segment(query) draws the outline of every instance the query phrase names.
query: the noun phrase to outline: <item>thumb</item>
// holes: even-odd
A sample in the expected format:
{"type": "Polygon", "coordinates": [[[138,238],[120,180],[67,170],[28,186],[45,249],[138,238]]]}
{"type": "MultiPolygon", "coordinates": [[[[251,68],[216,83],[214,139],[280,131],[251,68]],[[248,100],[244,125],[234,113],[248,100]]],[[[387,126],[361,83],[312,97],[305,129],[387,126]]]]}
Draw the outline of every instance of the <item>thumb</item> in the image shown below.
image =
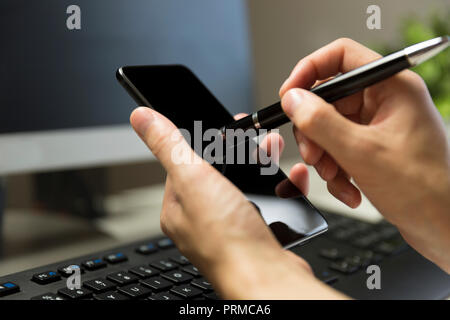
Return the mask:
{"type": "Polygon", "coordinates": [[[136,132],[152,152],[155,157],[159,160],[165,169],[175,180],[187,178],[194,178],[190,175],[197,173],[204,164],[204,160],[194,152],[182,135],[179,129],[168,119],[157,112],[146,107],[139,107],[133,111],[130,117],[130,121],[133,127],[136,132]]]}
{"type": "Polygon", "coordinates": [[[295,88],[288,91],[282,98],[282,106],[284,111],[298,129],[307,137],[323,148],[338,161],[344,157],[352,156],[355,152],[352,148],[354,141],[358,136],[361,126],[347,119],[336,110],[333,105],[328,103],[318,96],[307,90],[295,88]]]}

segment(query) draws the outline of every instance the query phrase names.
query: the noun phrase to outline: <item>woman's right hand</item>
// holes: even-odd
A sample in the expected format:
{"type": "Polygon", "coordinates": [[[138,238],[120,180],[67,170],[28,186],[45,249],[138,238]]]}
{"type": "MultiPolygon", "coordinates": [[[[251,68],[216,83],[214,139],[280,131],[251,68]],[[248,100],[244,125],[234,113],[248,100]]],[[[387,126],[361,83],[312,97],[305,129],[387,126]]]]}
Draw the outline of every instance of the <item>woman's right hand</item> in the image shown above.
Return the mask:
{"type": "Polygon", "coordinates": [[[348,39],[339,39],[306,57],[299,62],[280,90],[283,109],[294,124],[294,133],[301,155],[306,163],[315,167],[321,177],[326,180],[329,192],[352,208],[358,206],[361,200],[360,191],[351,183],[351,178],[379,211],[398,228],[407,242],[426,257],[450,273],[450,151],[442,121],[422,79],[412,71],[407,70],[351,96],[341,99],[332,105],[307,90],[314,85],[341,72],[346,72],[377,59],[379,55],[358,43],[348,39]]]}

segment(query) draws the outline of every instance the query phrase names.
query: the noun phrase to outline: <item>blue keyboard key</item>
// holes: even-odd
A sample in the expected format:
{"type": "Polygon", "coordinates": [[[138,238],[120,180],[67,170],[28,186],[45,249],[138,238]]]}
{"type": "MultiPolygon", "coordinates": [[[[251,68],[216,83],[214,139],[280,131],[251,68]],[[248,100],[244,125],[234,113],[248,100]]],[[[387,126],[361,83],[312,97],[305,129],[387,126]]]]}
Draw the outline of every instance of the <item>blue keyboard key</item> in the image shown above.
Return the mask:
{"type": "Polygon", "coordinates": [[[155,244],[151,243],[147,243],[149,244],[146,244],[139,246],[136,250],[138,253],[143,254],[145,255],[150,254],[157,251],[158,250],[155,244]]]}
{"type": "Polygon", "coordinates": [[[174,246],[174,244],[172,240],[168,238],[165,238],[158,241],[158,247],[161,247],[159,248],[164,249],[169,248],[174,246]]]}
{"type": "Polygon", "coordinates": [[[93,271],[91,270],[96,270],[107,266],[106,262],[102,259],[91,259],[93,260],[88,260],[82,263],[83,266],[88,270],[93,271]]]}
{"type": "Polygon", "coordinates": [[[105,260],[112,264],[123,262],[128,260],[127,256],[122,253],[116,253],[114,254],[110,254],[104,257],[105,260]]]}
{"type": "Polygon", "coordinates": [[[20,291],[20,287],[14,283],[11,282],[8,282],[0,284],[0,297],[1,297],[15,293],[20,291]]]}

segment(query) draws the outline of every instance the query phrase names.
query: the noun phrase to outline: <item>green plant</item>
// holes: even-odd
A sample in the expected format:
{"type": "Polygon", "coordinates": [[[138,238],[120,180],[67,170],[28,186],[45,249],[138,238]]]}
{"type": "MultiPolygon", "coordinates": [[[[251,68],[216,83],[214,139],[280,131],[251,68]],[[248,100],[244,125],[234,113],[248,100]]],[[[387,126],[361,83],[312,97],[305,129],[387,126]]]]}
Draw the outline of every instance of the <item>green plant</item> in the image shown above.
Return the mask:
{"type": "MultiPolygon", "coordinates": [[[[450,120],[450,48],[435,57],[412,69],[419,74],[425,81],[437,107],[444,119],[450,120]]],[[[404,47],[436,37],[450,34],[450,9],[445,14],[436,12],[430,15],[426,22],[422,22],[414,17],[409,17],[405,19],[401,25],[400,30],[404,47]]],[[[399,49],[400,48],[394,48],[384,45],[374,49],[384,55],[399,49]]]]}

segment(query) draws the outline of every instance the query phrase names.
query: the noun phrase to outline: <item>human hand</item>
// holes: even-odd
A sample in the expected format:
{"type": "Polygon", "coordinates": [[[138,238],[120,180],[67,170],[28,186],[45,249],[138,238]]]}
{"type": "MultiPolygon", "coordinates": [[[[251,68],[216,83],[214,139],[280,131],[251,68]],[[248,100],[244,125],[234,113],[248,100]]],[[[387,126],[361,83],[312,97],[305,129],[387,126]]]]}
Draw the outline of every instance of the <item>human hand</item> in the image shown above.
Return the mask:
{"type": "Polygon", "coordinates": [[[327,183],[329,192],[352,208],[358,206],[361,200],[360,192],[351,182],[351,178],[387,220],[397,226],[407,242],[417,250],[449,272],[450,268],[450,196],[450,151],[441,119],[421,78],[412,71],[407,70],[351,96],[341,99],[332,105],[306,90],[340,72],[344,73],[377,59],[380,55],[349,39],[339,39],[306,57],[299,62],[281,88],[280,93],[283,108],[294,124],[294,133],[301,155],[306,163],[314,166],[319,174],[327,183]]]}
{"type": "MultiPolygon", "coordinates": [[[[342,298],[343,296],[323,284],[314,277],[308,264],[302,259],[291,252],[283,250],[255,208],[233,184],[194,152],[183,138],[173,123],[159,113],[148,108],[137,108],[131,116],[131,122],[135,130],[168,172],[161,216],[161,228],[175,243],[180,251],[207,277],[222,298],[243,299],[321,298],[342,298]],[[172,158],[172,149],[176,146],[184,149],[183,154],[190,154],[193,161],[188,164],[175,164],[172,158]]],[[[282,139],[276,135],[271,135],[266,139],[282,139]]]]}

